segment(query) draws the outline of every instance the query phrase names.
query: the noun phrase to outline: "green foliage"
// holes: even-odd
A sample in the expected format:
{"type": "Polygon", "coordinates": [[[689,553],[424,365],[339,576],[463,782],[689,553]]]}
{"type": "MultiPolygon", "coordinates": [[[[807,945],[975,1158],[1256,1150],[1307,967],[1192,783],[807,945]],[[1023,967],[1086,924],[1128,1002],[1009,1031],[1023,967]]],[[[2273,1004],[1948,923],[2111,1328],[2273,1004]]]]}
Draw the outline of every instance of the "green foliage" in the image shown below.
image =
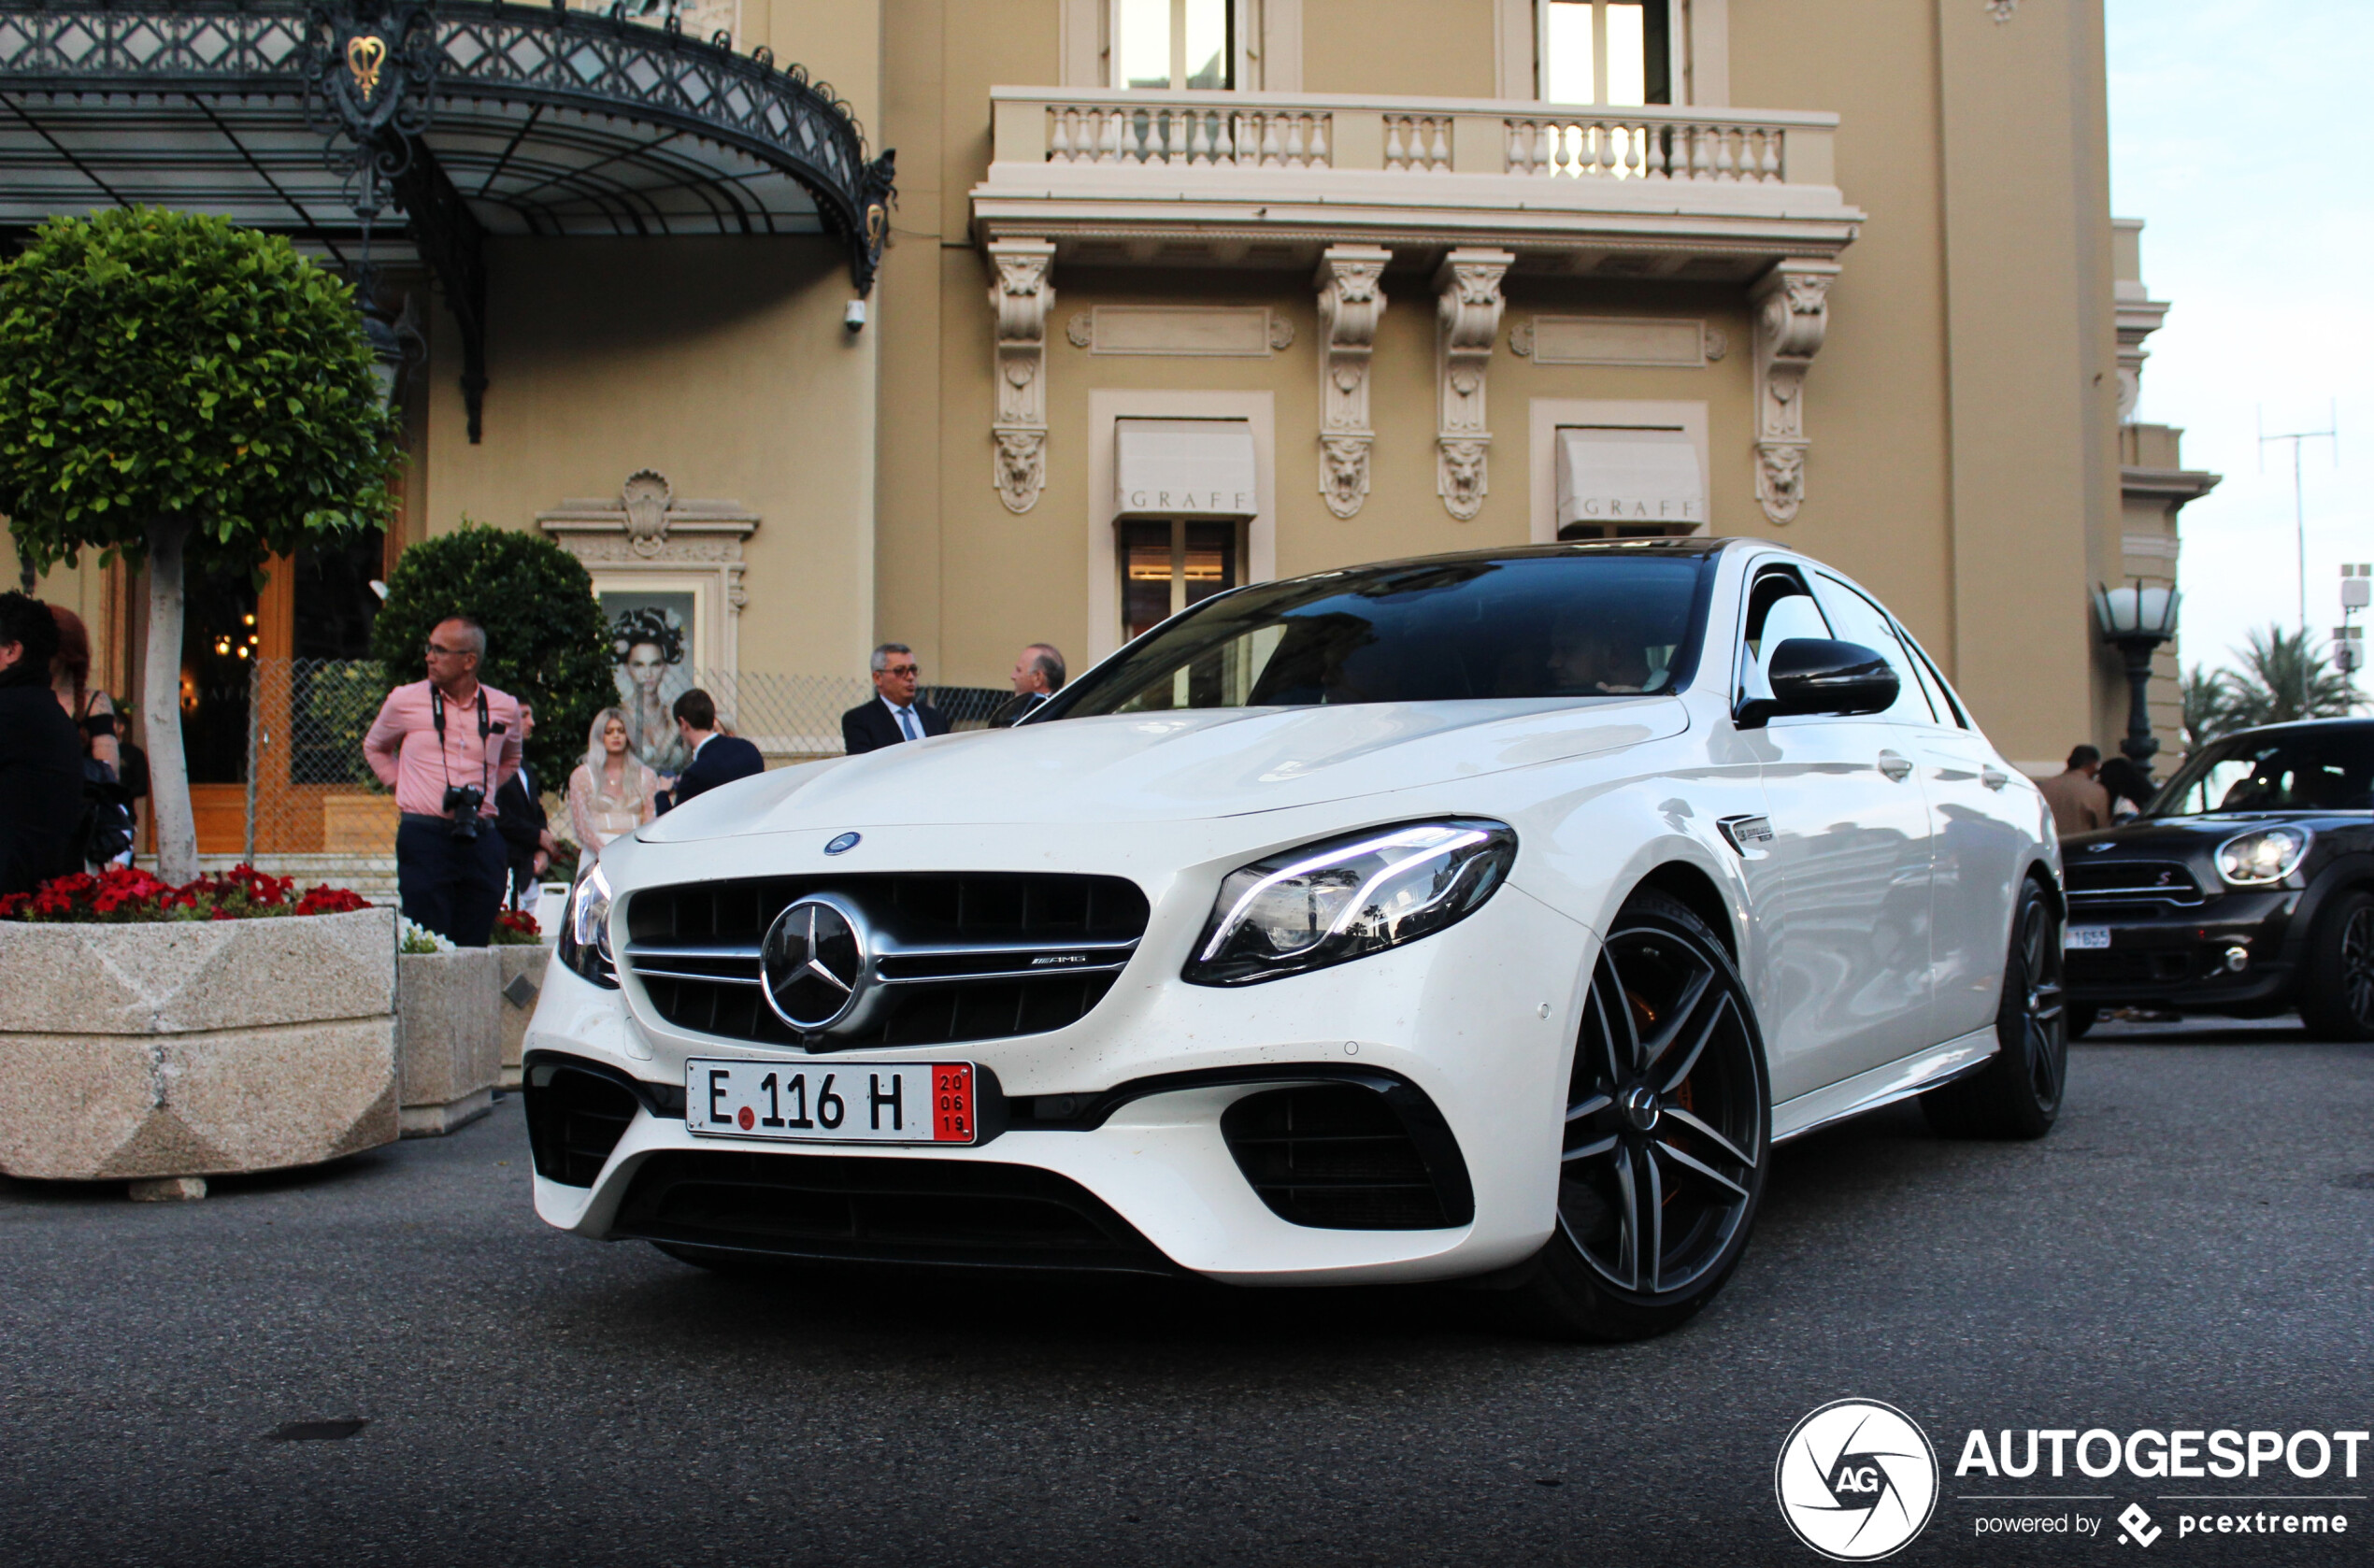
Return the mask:
{"type": "Polygon", "coordinates": [[[2183,673],[2181,685],[2185,746],[2189,752],[2224,734],[2230,726],[2226,721],[2228,673],[2212,672],[2195,664],[2183,673]]]}
{"type": "Polygon", "coordinates": [[[2325,655],[2315,649],[2306,632],[2289,632],[2273,625],[2249,634],[2246,648],[2237,650],[2241,667],[2226,675],[2220,734],[2258,725],[2348,715],[2357,705],[2359,696],[2346,676],[2332,668],[2325,655]]]}
{"type": "Polygon", "coordinates": [[[391,685],[417,681],[426,675],[421,653],[435,624],[455,614],[473,616],[485,627],[489,646],[479,675],[488,685],[534,703],[538,729],[527,757],[543,788],[561,789],[585,749],[585,737],[594,712],[615,698],[608,632],[588,573],[575,556],[541,536],[465,521],[462,528],[406,549],[389,580],[386,599],[372,626],[372,649],[391,685]]]}
{"type": "Polygon", "coordinates": [[[43,566],[89,547],[138,559],[154,518],[182,516],[192,524],[191,549],[248,563],[293,548],[309,533],[342,533],[379,523],[391,511],[397,451],[349,285],[303,258],[286,239],[239,228],[224,219],[137,207],[43,223],[21,254],[0,267],[0,503],[23,551],[43,566]]]}

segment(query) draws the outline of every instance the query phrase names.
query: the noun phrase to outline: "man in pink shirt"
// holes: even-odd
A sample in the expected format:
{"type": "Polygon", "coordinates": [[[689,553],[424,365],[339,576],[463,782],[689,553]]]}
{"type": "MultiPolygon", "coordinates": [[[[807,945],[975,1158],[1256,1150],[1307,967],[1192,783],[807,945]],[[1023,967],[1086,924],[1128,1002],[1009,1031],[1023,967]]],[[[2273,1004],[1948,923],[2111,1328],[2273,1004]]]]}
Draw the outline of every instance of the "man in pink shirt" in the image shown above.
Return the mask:
{"type": "Polygon", "coordinates": [[[515,699],[479,681],[477,673],[487,647],[483,628],[472,618],[457,615],[436,625],[424,650],[429,678],[393,690],[364,740],[365,757],[378,778],[393,790],[400,816],[396,849],[401,905],[408,918],[464,947],[486,947],[504,890],[508,866],[505,843],[494,828],[496,791],[519,768],[523,740],[515,699]]]}

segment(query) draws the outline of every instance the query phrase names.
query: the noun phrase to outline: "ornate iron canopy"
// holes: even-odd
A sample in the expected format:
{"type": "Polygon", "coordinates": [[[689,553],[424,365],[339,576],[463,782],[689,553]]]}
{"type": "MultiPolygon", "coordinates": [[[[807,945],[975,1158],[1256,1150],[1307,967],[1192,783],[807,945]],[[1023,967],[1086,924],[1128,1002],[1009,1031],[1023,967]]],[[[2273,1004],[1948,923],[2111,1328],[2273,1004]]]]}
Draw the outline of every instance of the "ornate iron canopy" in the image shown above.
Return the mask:
{"type": "Polygon", "coordinates": [[[830,89],[772,61],[607,15],[521,4],[348,0],[307,7],[274,0],[110,5],[105,0],[0,0],[0,229],[116,205],[150,204],[212,212],[322,245],[343,263],[385,198],[405,212],[404,238],[435,273],[464,333],[473,440],[483,373],[484,274],[479,252],[484,235],[635,235],[829,234],[847,247],[855,288],[869,292],[893,201],[893,154],[869,160],[862,130],[830,89]]]}

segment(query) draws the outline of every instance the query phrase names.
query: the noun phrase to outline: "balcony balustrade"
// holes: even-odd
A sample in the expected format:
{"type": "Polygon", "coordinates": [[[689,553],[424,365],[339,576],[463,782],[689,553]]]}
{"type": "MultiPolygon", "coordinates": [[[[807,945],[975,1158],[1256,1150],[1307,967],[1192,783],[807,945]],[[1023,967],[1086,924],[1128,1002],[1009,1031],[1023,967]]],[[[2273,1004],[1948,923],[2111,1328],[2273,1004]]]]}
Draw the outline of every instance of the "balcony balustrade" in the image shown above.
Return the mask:
{"type": "Polygon", "coordinates": [[[1501,245],[1539,264],[1744,279],[1783,257],[1831,259],[1851,241],[1863,215],[1846,204],[1834,180],[1835,114],[1674,107],[1605,107],[1509,101],[1210,92],[1135,92],[993,88],[994,162],[972,199],[979,239],[1044,239],[1086,260],[1151,262],[1193,259],[1228,264],[1302,264],[1327,244],[1501,245]]]}

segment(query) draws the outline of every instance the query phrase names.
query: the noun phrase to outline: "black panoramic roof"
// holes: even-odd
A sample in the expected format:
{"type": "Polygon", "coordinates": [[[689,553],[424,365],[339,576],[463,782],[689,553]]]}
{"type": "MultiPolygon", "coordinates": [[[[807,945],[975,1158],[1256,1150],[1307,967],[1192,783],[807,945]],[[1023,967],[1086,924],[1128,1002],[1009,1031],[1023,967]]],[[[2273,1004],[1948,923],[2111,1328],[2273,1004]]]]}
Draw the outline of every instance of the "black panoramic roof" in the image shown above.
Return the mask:
{"type": "Polygon", "coordinates": [[[1302,574],[1287,581],[1453,564],[1593,556],[1636,556],[1697,559],[1713,557],[1731,545],[1752,542],[1722,537],[1673,537],[1577,541],[1487,549],[1368,562],[1302,574]]]}

